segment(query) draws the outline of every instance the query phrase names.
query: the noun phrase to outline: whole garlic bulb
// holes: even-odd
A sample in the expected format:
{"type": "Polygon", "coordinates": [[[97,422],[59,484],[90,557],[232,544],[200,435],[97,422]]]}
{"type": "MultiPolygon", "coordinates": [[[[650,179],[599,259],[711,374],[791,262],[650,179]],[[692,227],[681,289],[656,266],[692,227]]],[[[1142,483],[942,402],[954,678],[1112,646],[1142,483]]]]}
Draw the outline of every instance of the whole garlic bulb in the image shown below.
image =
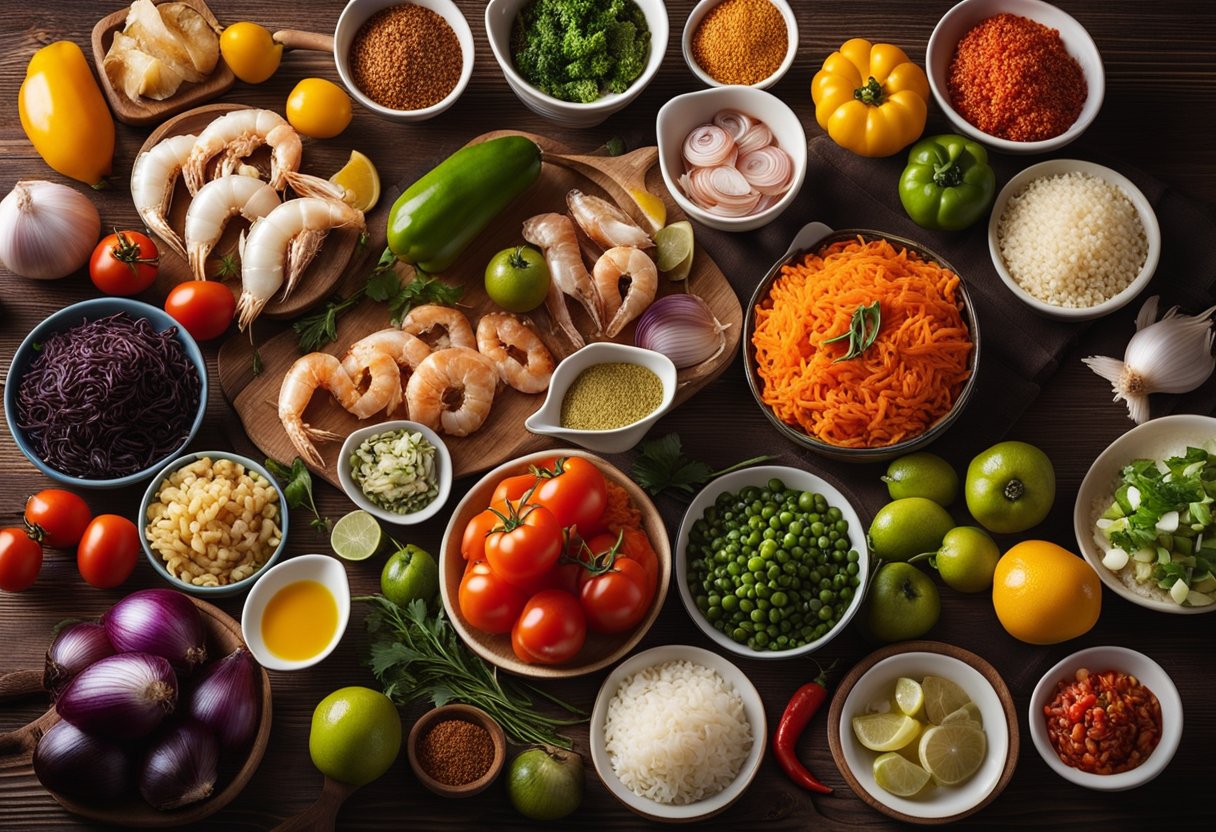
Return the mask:
{"type": "Polygon", "coordinates": [[[13,189],[0,203],[0,262],[16,274],[32,279],[47,280],[63,278],[78,270],[87,263],[100,235],[101,221],[98,212],[88,197],[68,186],[43,180],[18,181],[13,189]]]}

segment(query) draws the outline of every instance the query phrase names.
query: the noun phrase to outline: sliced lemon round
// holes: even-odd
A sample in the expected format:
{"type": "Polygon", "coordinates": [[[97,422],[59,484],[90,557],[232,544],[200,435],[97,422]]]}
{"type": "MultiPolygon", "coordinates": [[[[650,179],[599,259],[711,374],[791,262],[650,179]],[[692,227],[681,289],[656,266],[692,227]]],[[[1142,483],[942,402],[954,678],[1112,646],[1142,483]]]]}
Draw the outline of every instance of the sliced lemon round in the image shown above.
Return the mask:
{"type": "Polygon", "coordinates": [[[660,197],[648,191],[640,189],[630,189],[630,195],[652,224],[652,230],[662,229],[666,221],[666,205],[660,197]]]}
{"type": "Polygon", "coordinates": [[[380,180],[376,168],[368,157],[356,150],[352,150],[348,162],[330,178],[330,181],[347,189],[352,206],[364,212],[370,211],[379,200],[381,189],[380,180]]]}
{"type": "Polygon", "coordinates": [[[918,756],[922,766],[941,785],[956,785],[963,782],[975,774],[984,761],[987,751],[984,731],[969,722],[960,721],[946,725],[934,726],[927,729],[921,737],[918,749],[918,756]]]}
{"type": "Polygon", "coordinates": [[[335,553],[345,560],[354,561],[366,560],[379,551],[383,541],[383,532],[375,517],[363,510],[355,510],[344,516],[336,522],[331,532],[330,543],[335,553]]]}
{"type": "Polygon", "coordinates": [[[902,677],[897,680],[894,693],[895,701],[900,711],[909,716],[916,716],[921,710],[924,705],[924,693],[921,684],[909,677],[902,677]]]}
{"type": "Polygon", "coordinates": [[[948,715],[942,719],[942,725],[948,725],[957,722],[968,722],[972,723],[977,727],[982,727],[982,715],[978,706],[973,702],[969,702],[948,715]]]}
{"type": "Polygon", "coordinates": [[[874,759],[873,774],[878,785],[891,794],[902,797],[910,797],[920,792],[931,779],[931,775],[922,767],[908,760],[897,752],[887,752],[874,759]]]}
{"type": "Polygon", "coordinates": [[[686,262],[691,263],[694,243],[694,234],[691,224],[686,221],[679,221],[663,228],[655,235],[656,253],[656,262],[659,270],[665,274],[672,272],[686,262]]]}
{"type": "Polygon", "coordinates": [[[931,675],[923,677],[922,685],[925,702],[925,710],[928,721],[935,725],[940,725],[947,715],[969,703],[971,699],[965,691],[956,683],[946,678],[931,675]]]}
{"type": "Polygon", "coordinates": [[[852,721],[853,730],[859,742],[868,749],[882,752],[899,750],[910,744],[917,736],[921,729],[921,723],[907,715],[892,713],[881,713],[854,717],[852,721]]]}

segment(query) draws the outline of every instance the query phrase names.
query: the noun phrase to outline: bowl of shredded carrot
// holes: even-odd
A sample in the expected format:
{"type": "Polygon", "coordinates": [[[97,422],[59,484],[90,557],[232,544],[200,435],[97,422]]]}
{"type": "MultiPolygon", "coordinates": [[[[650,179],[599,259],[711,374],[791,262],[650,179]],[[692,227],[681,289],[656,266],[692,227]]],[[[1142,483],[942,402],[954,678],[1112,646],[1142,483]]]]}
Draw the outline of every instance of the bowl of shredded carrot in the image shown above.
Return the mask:
{"type": "Polygon", "coordinates": [[[775,264],[755,290],[744,324],[742,343],[749,386],[764,413],[783,435],[800,445],[840,461],[865,462],[888,460],[931,443],[948,429],[966,405],[974,387],[980,349],[978,323],[964,282],[946,261],[913,241],[871,230],[832,230],[814,223],[801,231],[789,252],[775,264]]]}

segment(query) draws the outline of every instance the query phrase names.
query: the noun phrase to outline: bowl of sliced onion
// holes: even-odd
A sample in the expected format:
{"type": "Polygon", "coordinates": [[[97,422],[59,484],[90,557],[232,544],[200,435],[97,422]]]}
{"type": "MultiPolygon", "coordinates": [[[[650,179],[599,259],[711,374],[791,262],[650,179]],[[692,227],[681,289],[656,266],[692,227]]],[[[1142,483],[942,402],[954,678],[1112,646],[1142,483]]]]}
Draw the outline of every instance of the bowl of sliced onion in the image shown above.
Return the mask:
{"type": "Polygon", "coordinates": [[[659,110],[656,127],[660,167],[666,186],[681,209],[692,219],[717,230],[740,232],[762,227],[780,215],[794,200],[804,181],[807,164],[807,140],[799,119],[789,107],[771,93],[745,86],[722,86],[674,97],[659,110]]]}

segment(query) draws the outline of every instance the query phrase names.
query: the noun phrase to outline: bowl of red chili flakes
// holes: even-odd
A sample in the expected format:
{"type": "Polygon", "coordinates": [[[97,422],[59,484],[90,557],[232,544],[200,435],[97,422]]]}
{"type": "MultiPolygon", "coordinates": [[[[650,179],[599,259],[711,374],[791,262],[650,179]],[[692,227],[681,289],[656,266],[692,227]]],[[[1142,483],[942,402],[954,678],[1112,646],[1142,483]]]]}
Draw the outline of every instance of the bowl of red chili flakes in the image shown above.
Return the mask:
{"type": "Polygon", "coordinates": [[[1136,788],[1154,779],[1169,765],[1179,745],[1183,726],[1182,704],[1176,688],[1166,671],[1154,660],[1134,650],[1116,646],[1100,646],[1079,651],[1060,661],[1041,678],[1030,699],[1029,724],[1033,744],[1050,768],[1066,780],[1093,790],[1120,791],[1136,788]]]}

